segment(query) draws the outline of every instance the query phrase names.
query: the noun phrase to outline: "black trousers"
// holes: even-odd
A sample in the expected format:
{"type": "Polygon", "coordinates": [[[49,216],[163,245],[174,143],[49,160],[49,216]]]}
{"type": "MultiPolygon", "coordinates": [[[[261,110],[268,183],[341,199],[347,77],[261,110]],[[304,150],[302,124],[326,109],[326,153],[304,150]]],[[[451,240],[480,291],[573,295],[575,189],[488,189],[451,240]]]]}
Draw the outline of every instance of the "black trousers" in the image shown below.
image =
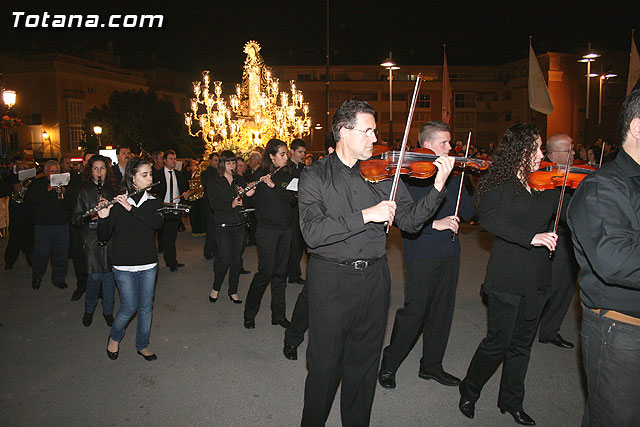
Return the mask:
{"type": "Polygon", "coordinates": [[[342,377],[341,400],[341,418],[343,426],[368,426],[376,385],[376,378],[383,338],[389,301],[390,276],[386,256],[364,270],[357,270],[350,266],[339,265],[310,256],[307,270],[307,283],[309,307],[309,343],[307,351],[308,374],[306,379],[302,420],[302,426],[323,426],[330,412],[338,385],[342,377]]]}
{"type": "Polygon", "coordinates": [[[213,212],[207,204],[205,204],[204,208],[206,220],[206,224],[205,228],[206,234],[204,247],[203,252],[205,256],[209,255],[216,256],[218,251],[217,250],[216,242],[215,237],[215,227],[214,216],[213,212]]]}
{"type": "Polygon", "coordinates": [[[205,200],[201,198],[193,201],[189,203],[191,210],[190,208],[189,218],[192,231],[192,234],[198,234],[205,233],[206,229],[206,217],[205,208],[208,209],[208,205],[205,204],[205,200]]]}
{"type": "Polygon", "coordinates": [[[260,309],[261,301],[267,287],[271,281],[271,311],[272,320],[276,321],[286,318],[286,310],[285,291],[286,287],[285,280],[291,237],[291,229],[270,229],[259,226],[256,232],[256,241],[258,252],[258,271],[254,276],[249,288],[245,303],[244,319],[254,319],[260,309]]]}
{"type": "Polygon", "coordinates": [[[11,265],[16,262],[21,251],[25,256],[28,264],[31,265],[34,242],[34,226],[33,219],[27,214],[25,209],[16,209],[15,213],[11,206],[15,202],[10,202],[10,207],[9,214],[10,218],[9,225],[9,238],[4,256],[5,264],[11,265]]]}
{"type": "Polygon", "coordinates": [[[291,318],[290,325],[285,331],[285,336],[284,343],[289,346],[298,347],[304,340],[304,335],[308,328],[309,323],[308,310],[308,305],[307,286],[304,285],[297,298],[291,318]]]}
{"type": "Polygon", "coordinates": [[[538,289],[536,304],[537,317],[531,320],[525,320],[524,297],[508,293],[492,291],[487,291],[488,303],[488,334],[481,342],[472,359],[465,378],[460,385],[460,391],[462,398],[475,402],[479,398],[482,388],[497,369],[503,360],[503,366],[498,401],[498,407],[505,410],[521,411],[525,393],[524,384],[530,357],[531,347],[536,331],[541,311],[548,300],[549,288],[538,289]]]}
{"type": "Polygon", "coordinates": [[[407,261],[405,265],[406,282],[404,307],[397,310],[389,346],[384,349],[381,369],[395,372],[411,350],[422,332],[423,338],[422,358],[420,362],[421,370],[431,373],[437,373],[443,370],[442,363],[450,332],[454,309],[459,267],[459,256],[443,258],[426,258],[407,261]]]}
{"type": "Polygon", "coordinates": [[[576,261],[573,257],[559,257],[557,253],[552,260],[552,279],[549,300],[542,314],[540,323],[539,340],[550,340],[556,337],[570,305],[575,288],[578,269],[576,261]]]}
{"type": "Polygon", "coordinates": [[[162,237],[163,257],[166,265],[170,267],[177,265],[176,242],[180,217],[176,216],[175,218],[171,217],[165,218],[162,229],[162,237]]]}
{"type": "Polygon", "coordinates": [[[288,262],[287,276],[289,280],[293,280],[301,278],[302,274],[300,264],[305,247],[305,243],[300,228],[298,220],[297,222],[298,215],[296,215],[294,223],[292,227],[292,235],[290,251],[288,262]]]}
{"type": "Polygon", "coordinates": [[[87,270],[87,261],[84,252],[82,237],[82,232],[80,228],[70,225],[70,247],[69,252],[71,256],[77,281],[76,286],[76,291],[82,292],[86,292],[86,287],[88,275],[87,270]]]}
{"type": "Polygon", "coordinates": [[[239,282],[240,270],[242,266],[242,252],[245,235],[245,225],[232,227],[216,227],[216,240],[219,244],[219,251],[214,261],[214,275],[213,290],[220,291],[223,282],[227,272],[230,268],[228,286],[228,295],[237,294],[238,282],[239,282]]]}

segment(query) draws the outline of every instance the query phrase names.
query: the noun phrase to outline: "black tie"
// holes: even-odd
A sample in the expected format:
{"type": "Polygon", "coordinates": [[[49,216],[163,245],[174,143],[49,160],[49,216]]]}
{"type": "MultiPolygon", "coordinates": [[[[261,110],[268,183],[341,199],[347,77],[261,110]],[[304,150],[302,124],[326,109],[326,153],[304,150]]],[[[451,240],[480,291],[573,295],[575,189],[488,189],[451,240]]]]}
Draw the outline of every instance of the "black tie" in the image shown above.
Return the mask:
{"type": "Polygon", "coordinates": [[[169,203],[172,203],[173,201],[173,170],[169,170],[170,177],[169,184],[170,189],[169,192],[170,198],[169,203]]]}

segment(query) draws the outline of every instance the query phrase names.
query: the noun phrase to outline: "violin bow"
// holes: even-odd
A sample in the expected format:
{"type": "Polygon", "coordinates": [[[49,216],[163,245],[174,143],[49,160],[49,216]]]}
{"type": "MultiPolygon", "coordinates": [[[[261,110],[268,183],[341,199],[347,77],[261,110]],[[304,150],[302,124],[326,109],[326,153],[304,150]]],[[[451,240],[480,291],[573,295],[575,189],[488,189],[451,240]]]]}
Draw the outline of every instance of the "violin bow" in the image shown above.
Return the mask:
{"type": "MultiPolygon", "coordinates": [[[[465,173],[466,169],[466,163],[463,163],[462,170],[457,199],[454,215],[458,216],[462,190],[463,189],[465,173]]],[[[468,158],[469,150],[470,145],[471,141],[472,130],[470,130],[468,135],[468,139],[465,154],[465,158],[468,158]]],[[[451,231],[452,242],[455,241],[456,236],[457,232],[451,231]]]]}
{"type": "MultiPolygon", "coordinates": [[[[553,231],[555,233],[557,232],[560,216],[562,206],[565,192],[566,188],[566,184],[570,168],[570,159],[572,148],[570,146],[567,157],[566,168],[562,186],[555,219],[553,231]]],[[[550,251],[549,255],[549,259],[551,259],[555,251],[550,251]]]]}
{"type": "MultiPolygon", "coordinates": [[[[390,194],[389,201],[395,201],[395,199],[399,182],[402,164],[403,164],[406,147],[417,100],[422,80],[422,75],[420,72],[417,76],[413,95],[407,120],[401,148],[398,160],[390,194]]],[[[386,233],[388,234],[391,225],[388,221],[386,224],[386,233]]]]}
{"type": "Polygon", "coordinates": [[[603,140],[602,143],[601,150],[601,154],[598,167],[599,168],[602,166],[603,158],[604,153],[606,145],[606,141],[603,140]]]}

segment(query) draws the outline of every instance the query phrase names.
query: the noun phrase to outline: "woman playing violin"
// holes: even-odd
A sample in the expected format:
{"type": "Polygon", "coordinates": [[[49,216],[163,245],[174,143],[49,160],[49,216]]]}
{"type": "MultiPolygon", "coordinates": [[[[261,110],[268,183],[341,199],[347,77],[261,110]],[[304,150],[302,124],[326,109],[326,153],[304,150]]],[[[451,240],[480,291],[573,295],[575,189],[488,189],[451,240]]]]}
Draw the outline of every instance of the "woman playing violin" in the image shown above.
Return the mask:
{"type": "Polygon", "coordinates": [[[539,130],[529,124],[516,124],[508,129],[500,142],[492,164],[478,186],[476,205],[480,220],[484,228],[496,235],[482,288],[488,299],[488,332],[477,348],[461,386],[459,408],[466,417],[473,418],[475,406],[483,387],[504,360],[498,403],[501,412],[509,412],[520,425],[535,425],[533,419],[523,411],[524,382],[530,356],[530,349],[540,316],[549,294],[551,267],[549,252],[555,250],[557,238],[555,233],[546,231],[557,207],[559,190],[541,192],[531,191],[527,178],[532,171],[537,170],[543,157],[539,130]]]}

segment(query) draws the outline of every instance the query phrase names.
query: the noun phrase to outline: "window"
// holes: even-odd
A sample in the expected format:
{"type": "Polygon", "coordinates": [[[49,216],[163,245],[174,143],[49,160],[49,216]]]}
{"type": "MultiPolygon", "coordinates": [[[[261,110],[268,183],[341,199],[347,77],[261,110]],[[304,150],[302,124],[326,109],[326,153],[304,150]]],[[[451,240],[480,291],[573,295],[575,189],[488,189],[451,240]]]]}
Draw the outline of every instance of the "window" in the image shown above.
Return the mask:
{"type": "Polygon", "coordinates": [[[511,112],[504,112],[503,114],[504,118],[504,122],[510,122],[511,120],[511,112]]]}
{"type": "Polygon", "coordinates": [[[431,113],[429,112],[415,112],[412,124],[412,126],[417,125],[421,127],[423,125],[427,122],[431,120],[431,113]]]}
{"type": "Polygon", "coordinates": [[[351,99],[370,102],[377,101],[378,101],[378,93],[376,92],[354,92],[351,97],[351,99]]]}
{"type": "Polygon", "coordinates": [[[351,100],[350,93],[346,92],[330,92],[330,96],[329,107],[332,108],[337,108],[341,106],[345,101],[351,100]]]}
{"type": "Polygon", "coordinates": [[[68,145],[65,149],[70,150],[82,145],[83,137],[83,128],[84,106],[84,100],[72,99],[65,99],[66,121],[68,128],[68,145]]]}
{"type": "Polygon", "coordinates": [[[296,79],[296,80],[300,82],[305,81],[311,81],[312,79],[312,75],[310,74],[304,74],[298,73],[296,79]]]}
{"type": "Polygon", "coordinates": [[[95,89],[92,87],[88,87],[87,90],[88,93],[95,93],[95,89]]]}
{"type": "Polygon", "coordinates": [[[457,93],[454,95],[455,109],[476,109],[476,93],[457,93]]]}
{"type": "Polygon", "coordinates": [[[430,108],[430,94],[420,94],[418,97],[417,104],[417,108],[430,108]]]}
{"type": "MultiPolygon", "coordinates": [[[[407,101],[407,94],[405,93],[393,93],[393,101],[407,101]]],[[[389,94],[387,93],[383,93],[383,101],[389,101],[389,94]]]]}
{"type": "Polygon", "coordinates": [[[466,143],[468,136],[469,130],[476,130],[476,113],[456,113],[453,115],[454,121],[454,140],[456,141],[460,140],[466,143]]]}

